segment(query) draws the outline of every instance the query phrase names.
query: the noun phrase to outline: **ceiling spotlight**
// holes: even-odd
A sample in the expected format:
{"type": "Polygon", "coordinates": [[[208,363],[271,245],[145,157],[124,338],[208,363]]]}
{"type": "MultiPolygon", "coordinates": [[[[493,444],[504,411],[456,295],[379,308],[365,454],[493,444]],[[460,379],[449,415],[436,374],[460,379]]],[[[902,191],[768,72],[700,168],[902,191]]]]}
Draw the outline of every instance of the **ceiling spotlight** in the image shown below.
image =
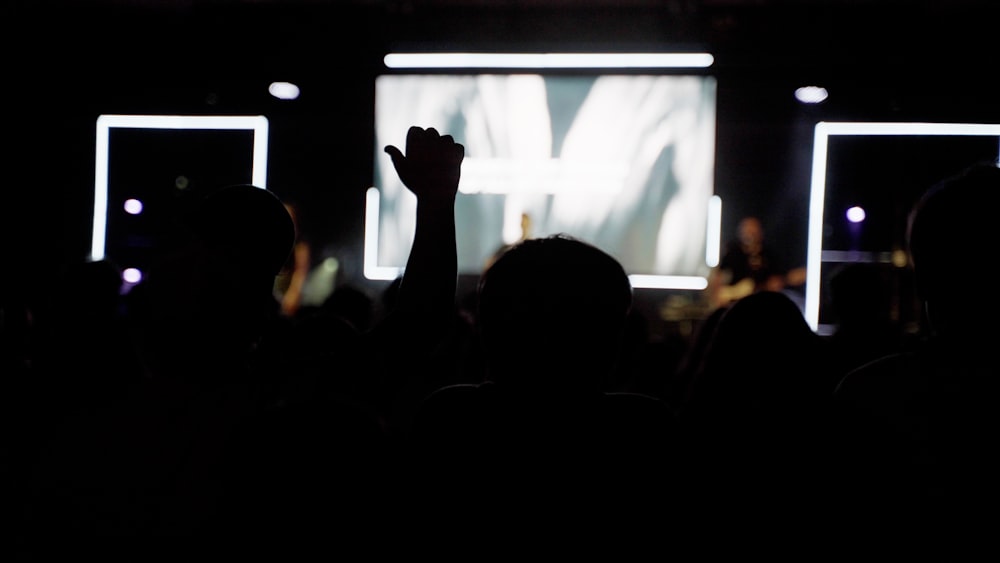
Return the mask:
{"type": "Polygon", "coordinates": [[[297,99],[300,93],[300,90],[298,86],[289,82],[274,82],[269,85],[268,92],[276,98],[284,100],[292,100],[297,99]]]}
{"type": "Polygon", "coordinates": [[[800,102],[806,104],[817,104],[826,100],[828,96],[828,92],[825,88],[817,86],[806,86],[795,89],[795,98],[800,102]]]}
{"type": "Polygon", "coordinates": [[[846,219],[852,223],[859,223],[865,220],[866,216],[866,212],[862,207],[858,206],[853,206],[848,208],[846,212],[846,219]]]}
{"type": "Polygon", "coordinates": [[[141,201],[137,199],[133,198],[128,198],[124,203],[123,207],[126,212],[132,215],[137,215],[141,213],[143,209],[143,205],[141,201]]]}

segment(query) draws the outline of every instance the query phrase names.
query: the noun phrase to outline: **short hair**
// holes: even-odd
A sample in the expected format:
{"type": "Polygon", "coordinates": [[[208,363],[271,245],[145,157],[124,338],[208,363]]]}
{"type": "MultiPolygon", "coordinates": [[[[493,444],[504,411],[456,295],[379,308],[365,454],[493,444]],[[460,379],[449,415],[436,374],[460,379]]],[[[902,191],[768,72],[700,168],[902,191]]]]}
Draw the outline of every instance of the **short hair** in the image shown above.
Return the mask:
{"type": "Polygon", "coordinates": [[[967,285],[967,276],[960,275],[988,258],[998,235],[997,222],[1000,218],[1000,169],[995,162],[978,162],[960,172],[935,184],[920,197],[913,207],[908,218],[906,239],[919,294],[923,299],[936,298],[967,285]]]}
{"type": "Polygon", "coordinates": [[[617,353],[632,304],[632,287],[627,274],[618,260],[594,245],[566,234],[522,240],[503,252],[482,274],[478,286],[478,321],[488,357],[501,363],[527,354],[537,358],[538,362],[558,362],[562,364],[574,361],[565,354],[574,350],[576,356],[594,355],[596,368],[603,363],[612,348],[617,353]],[[561,355],[560,360],[545,356],[561,355]]]}
{"type": "Polygon", "coordinates": [[[265,189],[246,184],[225,185],[207,195],[199,204],[195,218],[195,227],[199,236],[206,242],[216,245],[226,256],[245,268],[264,275],[274,276],[280,272],[293,248],[296,235],[294,221],[286,206],[275,194],[265,189]]]}

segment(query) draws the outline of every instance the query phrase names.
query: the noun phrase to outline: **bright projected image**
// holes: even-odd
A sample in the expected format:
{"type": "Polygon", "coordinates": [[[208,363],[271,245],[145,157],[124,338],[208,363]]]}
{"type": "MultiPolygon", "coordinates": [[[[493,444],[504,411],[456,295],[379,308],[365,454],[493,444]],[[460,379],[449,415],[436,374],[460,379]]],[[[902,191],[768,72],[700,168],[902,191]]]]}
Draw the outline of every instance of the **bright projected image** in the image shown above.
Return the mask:
{"type": "Polygon", "coordinates": [[[371,279],[392,279],[405,263],[412,242],[416,199],[400,182],[383,147],[392,143],[405,151],[405,136],[409,126],[433,127],[464,145],[466,153],[456,206],[460,274],[478,274],[498,249],[521,238],[567,233],[591,242],[619,259],[637,287],[702,289],[716,248],[708,248],[718,224],[710,219],[714,189],[716,110],[716,82],[714,77],[689,75],[567,74],[407,74],[378,76],[375,93],[375,156],[374,185],[367,198],[365,245],[365,274],[371,279]]]}

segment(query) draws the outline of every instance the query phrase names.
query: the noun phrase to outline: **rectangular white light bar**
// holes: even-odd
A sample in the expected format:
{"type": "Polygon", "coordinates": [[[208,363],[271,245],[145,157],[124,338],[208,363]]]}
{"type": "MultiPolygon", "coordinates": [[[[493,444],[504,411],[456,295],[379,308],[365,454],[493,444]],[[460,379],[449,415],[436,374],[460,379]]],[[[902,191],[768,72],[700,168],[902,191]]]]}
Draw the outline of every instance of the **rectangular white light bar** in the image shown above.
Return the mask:
{"type": "Polygon", "coordinates": [[[717,267],[720,261],[721,245],[721,229],[722,201],[721,197],[717,195],[713,195],[709,200],[707,234],[706,257],[706,264],[712,268],[717,267]]]}
{"type": "Polygon", "coordinates": [[[560,69],[575,68],[657,68],[661,69],[678,68],[709,68],[714,62],[714,57],[709,53],[695,53],[391,53],[384,56],[384,63],[387,68],[394,69],[476,68],[535,69],[556,68],[560,69]]]}
{"type": "Polygon", "coordinates": [[[253,132],[252,184],[265,189],[267,173],[268,129],[268,119],[263,116],[160,115],[124,115],[107,114],[98,116],[96,130],[95,182],[91,259],[95,260],[104,259],[106,242],[106,227],[108,203],[108,181],[110,130],[114,128],[192,130],[247,130],[253,132]]]}
{"type": "Polygon", "coordinates": [[[821,266],[823,260],[822,237],[827,168],[828,144],[829,137],[838,135],[869,136],[881,135],[912,136],[991,136],[1000,138],[1000,124],[949,123],[901,122],[820,122],[815,125],[810,200],[806,289],[804,313],[807,321],[814,331],[819,330],[821,266]]]}
{"type": "Polygon", "coordinates": [[[707,278],[699,276],[673,276],[653,275],[631,274],[629,279],[633,288],[660,289],[703,290],[707,287],[707,278]]]}
{"type": "Polygon", "coordinates": [[[363,271],[366,278],[373,280],[381,280],[390,281],[402,274],[403,267],[387,267],[378,265],[378,220],[380,209],[380,198],[378,189],[374,187],[369,187],[366,193],[366,201],[364,227],[363,271]]]}

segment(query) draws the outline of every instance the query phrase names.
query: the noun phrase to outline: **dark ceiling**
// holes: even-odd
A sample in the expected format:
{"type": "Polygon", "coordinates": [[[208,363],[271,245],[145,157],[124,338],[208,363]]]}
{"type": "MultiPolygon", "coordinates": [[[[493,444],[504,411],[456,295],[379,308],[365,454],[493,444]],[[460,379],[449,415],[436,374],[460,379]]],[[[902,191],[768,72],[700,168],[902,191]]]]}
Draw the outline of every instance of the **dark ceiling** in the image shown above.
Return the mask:
{"type": "Polygon", "coordinates": [[[379,63],[383,51],[412,49],[551,50],[709,50],[715,54],[717,73],[769,73],[815,80],[853,79],[934,80],[942,71],[983,72],[992,67],[1000,3],[987,0],[505,0],[114,0],[66,1],[7,0],[5,22],[19,33],[5,36],[13,67],[30,73],[89,69],[115,78],[125,72],[133,79],[145,69],[222,77],[275,69],[316,73],[332,68],[363,68],[379,63]]]}
{"type": "MultiPolygon", "coordinates": [[[[7,0],[5,22],[19,33],[5,35],[8,75],[59,82],[63,77],[84,74],[112,82],[161,81],[163,76],[209,81],[281,74],[297,80],[332,80],[346,72],[369,73],[381,70],[381,55],[391,50],[564,50],[569,51],[710,50],[716,57],[713,73],[734,80],[782,80],[818,83],[830,86],[865,84],[864,98],[878,97],[882,91],[912,92],[914,86],[934,95],[960,84],[991,86],[1000,2],[985,0],[504,0],[112,0],[66,1],[7,0]]],[[[973,95],[965,107],[977,106],[973,95]]]]}
{"type": "Polygon", "coordinates": [[[376,32],[384,39],[424,41],[472,41],[490,43],[565,41],[632,42],[702,42],[718,47],[774,47],[791,38],[836,38],[829,48],[841,48],[860,43],[931,41],[946,35],[951,41],[976,42],[976,31],[987,31],[995,25],[996,3],[986,0],[501,0],[51,0],[7,0],[7,9],[15,16],[38,18],[36,24],[84,32],[89,25],[125,32],[121,24],[132,18],[147,25],[201,24],[206,32],[224,33],[241,25],[243,30],[290,33],[302,39],[322,39],[307,34],[326,30],[334,34],[321,40],[334,41],[345,39],[336,32],[350,31],[355,40],[361,31],[376,32]]]}

